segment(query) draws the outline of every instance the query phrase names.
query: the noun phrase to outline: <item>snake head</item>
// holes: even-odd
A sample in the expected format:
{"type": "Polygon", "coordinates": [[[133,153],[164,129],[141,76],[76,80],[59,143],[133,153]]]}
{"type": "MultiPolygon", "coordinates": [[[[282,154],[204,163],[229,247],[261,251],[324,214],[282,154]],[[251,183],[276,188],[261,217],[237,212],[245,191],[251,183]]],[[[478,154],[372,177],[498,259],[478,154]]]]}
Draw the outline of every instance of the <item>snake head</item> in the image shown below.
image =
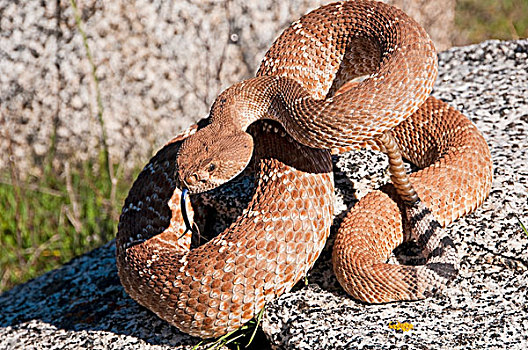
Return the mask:
{"type": "Polygon", "coordinates": [[[178,169],[178,175],[184,188],[188,189],[191,194],[203,192],[216,188],[234,178],[246,168],[251,159],[253,151],[253,137],[242,130],[220,127],[210,124],[187,138],[183,143],[179,151],[177,159],[178,169]]]}

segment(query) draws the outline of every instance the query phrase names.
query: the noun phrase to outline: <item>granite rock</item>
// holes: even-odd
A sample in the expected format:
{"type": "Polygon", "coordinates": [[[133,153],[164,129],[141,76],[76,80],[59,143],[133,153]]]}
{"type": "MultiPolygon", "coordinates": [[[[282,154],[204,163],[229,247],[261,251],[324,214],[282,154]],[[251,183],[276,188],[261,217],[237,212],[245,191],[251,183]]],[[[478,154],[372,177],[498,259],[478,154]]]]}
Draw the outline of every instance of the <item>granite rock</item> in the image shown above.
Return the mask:
{"type": "Polygon", "coordinates": [[[115,262],[115,246],[113,241],[106,245],[74,260],[62,267],[24,284],[16,287],[0,295],[0,349],[183,349],[192,348],[189,344],[196,344],[200,340],[183,334],[128,297],[120,283],[115,262]]]}

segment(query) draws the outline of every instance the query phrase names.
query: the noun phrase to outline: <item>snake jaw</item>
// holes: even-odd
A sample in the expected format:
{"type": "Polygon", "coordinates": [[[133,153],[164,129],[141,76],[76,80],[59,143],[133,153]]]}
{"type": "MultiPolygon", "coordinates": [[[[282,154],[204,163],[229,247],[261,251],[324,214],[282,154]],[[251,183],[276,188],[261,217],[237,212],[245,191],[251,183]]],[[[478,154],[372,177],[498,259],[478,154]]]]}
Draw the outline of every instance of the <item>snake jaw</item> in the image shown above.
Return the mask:
{"type": "Polygon", "coordinates": [[[189,191],[189,189],[194,189],[198,188],[207,184],[211,177],[211,175],[209,172],[201,170],[191,171],[192,172],[183,173],[181,177],[185,187],[185,190],[189,191]]]}

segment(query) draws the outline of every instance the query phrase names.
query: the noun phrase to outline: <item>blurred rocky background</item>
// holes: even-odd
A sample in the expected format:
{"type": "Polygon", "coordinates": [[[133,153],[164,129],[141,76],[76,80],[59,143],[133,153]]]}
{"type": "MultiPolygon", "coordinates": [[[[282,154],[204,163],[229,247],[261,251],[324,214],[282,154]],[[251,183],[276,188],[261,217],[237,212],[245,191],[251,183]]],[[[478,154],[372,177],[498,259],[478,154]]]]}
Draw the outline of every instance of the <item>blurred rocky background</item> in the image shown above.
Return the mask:
{"type": "MultiPolygon", "coordinates": [[[[194,121],[205,116],[218,93],[235,82],[252,76],[273,39],[294,20],[306,12],[330,1],[316,0],[281,1],[277,0],[245,0],[111,1],[78,0],[24,1],[0,0],[0,252],[0,291],[41,273],[113,238],[122,202],[137,172],[160,146],[194,121]]],[[[528,0],[446,0],[398,0],[393,2],[420,22],[430,34],[439,50],[489,39],[515,39],[528,36],[528,0]]]]}

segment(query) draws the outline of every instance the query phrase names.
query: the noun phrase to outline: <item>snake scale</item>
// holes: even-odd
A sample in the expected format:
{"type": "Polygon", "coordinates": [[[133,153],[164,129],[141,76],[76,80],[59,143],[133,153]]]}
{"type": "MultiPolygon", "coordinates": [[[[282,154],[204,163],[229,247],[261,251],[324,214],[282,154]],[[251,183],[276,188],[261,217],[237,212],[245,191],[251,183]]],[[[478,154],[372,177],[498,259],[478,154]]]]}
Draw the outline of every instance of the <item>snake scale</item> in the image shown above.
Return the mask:
{"type": "MultiPolygon", "coordinates": [[[[124,204],[116,240],[116,258],[120,278],[125,289],[134,299],[186,333],[204,338],[221,335],[237,328],[258,313],[266,303],[287,291],[311,268],[323,248],[333,220],[333,178],[330,154],[365,147],[385,152],[390,158],[392,183],[363,197],[347,215],[337,233],[332,259],[336,276],[343,287],[354,298],[374,303],[423,298],[442,288],[456,276],[458,265],[454,242],[439,228],[474,210],[488,195],[491,185],[491,158],[487,144],[475,126],[462,114],[441,101],[429,96],[437,73],[437,59],[433,44],[423,29],[400,10],[380,2],[360,0],[330,4],[316,9],[295,22],[280,35],[265,56],[255,78],[237,83],[220,94],[212,106],[209,118],[173,139],[154,156],[139,175],[124,204]],[[251,157],[256,176],[254,193],[246,209],[226,230],[207,243],[191,249],[192,231],[186,231],[180,203],[183,187],[194,194],[215,188],[235,177],[249,164],[251,157]],[[420,266],[389,265],[386,258],[397,245],[412,237],[422,249],[427,262],[420,266]],[[406,176],[399,154],[422,169],[406,176]]],[[[185,206],[192,220],[193,206],[187,201],[185,206]]]]}

